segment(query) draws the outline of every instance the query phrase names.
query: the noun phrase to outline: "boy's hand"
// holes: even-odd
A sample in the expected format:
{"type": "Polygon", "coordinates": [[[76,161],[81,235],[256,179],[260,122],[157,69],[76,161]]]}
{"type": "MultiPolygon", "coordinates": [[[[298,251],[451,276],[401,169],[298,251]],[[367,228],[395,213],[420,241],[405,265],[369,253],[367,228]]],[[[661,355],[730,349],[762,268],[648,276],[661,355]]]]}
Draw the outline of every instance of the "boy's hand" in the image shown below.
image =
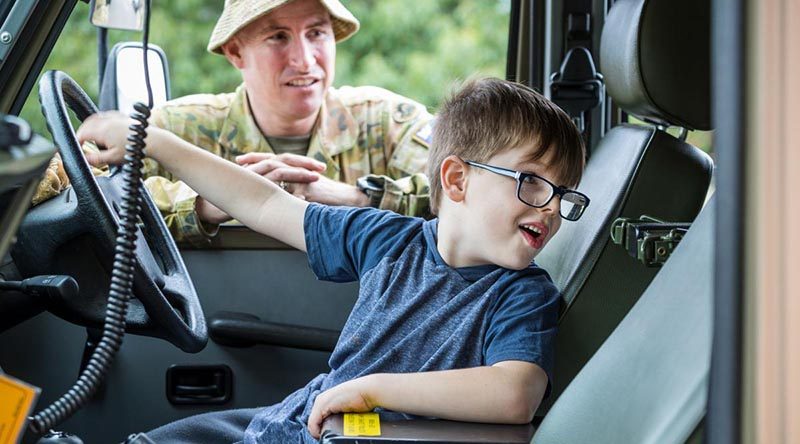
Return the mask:
{"type": "Polygon", "coordinates": [[[123,162],[125,154],[125,147],[127,143],[127,137],[130,132],[128,128],[135,121],[119,112],[102,112],[88,117],[81,125],[76,133],[79,143],[83,144],[88,141],[94,141],[102,149],[98,152],[86,152],[85,156],[90,165],[97,167],[109,164],[119,164],[123,162]]]}
{"type": "Polygon", "coordinates": [[[357,379],[351,380],[330,389],[318,395],[315,400],[308,422],[308,429],[313,438],[318,439],[320,438],[322,424],[325,418],[336,413],[351,412],[369,412],[378,406],[374,398],[374,391],[372,381],[368,375],[357,379]]]}

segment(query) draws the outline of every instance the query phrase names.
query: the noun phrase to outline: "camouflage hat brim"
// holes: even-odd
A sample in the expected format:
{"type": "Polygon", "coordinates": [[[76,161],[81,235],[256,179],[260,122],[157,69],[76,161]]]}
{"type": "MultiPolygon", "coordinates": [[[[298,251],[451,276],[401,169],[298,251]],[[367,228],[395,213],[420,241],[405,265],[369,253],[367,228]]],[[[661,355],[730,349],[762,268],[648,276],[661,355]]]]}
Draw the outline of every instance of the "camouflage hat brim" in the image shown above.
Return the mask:
{"type": "MultiPolygon", "coordinates": [[[[209,52],[222,54],[221,46],[244,27],[275,9],[288,3],[293,0],[226,0],[223,11],[215,26],[207,48],[209,52]]],[[[353,35],[359,28],[360,24],[350,11],[346,9],[339,0],[318,0],[328,11],[331,16],[334,35],[337,42],[343,41],[353,35]]]]}

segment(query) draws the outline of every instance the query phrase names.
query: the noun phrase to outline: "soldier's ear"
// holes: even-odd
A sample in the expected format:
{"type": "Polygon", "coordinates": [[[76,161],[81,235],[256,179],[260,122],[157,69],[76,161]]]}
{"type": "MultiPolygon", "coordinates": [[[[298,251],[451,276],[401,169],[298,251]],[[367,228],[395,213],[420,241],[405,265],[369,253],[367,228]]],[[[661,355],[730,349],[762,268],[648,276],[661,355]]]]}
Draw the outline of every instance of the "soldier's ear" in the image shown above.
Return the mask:
{"type": "Polygon", "coordinates": [[[235,35],[222,45],[221,44],[221,49],[223,53],[228,60],[232,65],[238,69],[242,69],[244,66],[243,58],[241,52],[241,43],[235,35]]]}

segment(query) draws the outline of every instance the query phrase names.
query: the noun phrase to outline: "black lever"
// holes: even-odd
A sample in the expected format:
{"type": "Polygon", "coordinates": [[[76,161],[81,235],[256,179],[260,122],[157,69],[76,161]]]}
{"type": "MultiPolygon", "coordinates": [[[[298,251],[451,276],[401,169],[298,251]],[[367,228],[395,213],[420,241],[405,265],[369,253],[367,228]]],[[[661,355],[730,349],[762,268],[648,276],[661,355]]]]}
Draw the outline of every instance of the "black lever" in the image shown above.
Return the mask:
{"type": "Polygon", "coordinates": [[[76,281],[70,276],[58,275],[43,275],[26,279],[22,281],[0,281],[0,290],[16,290],[32,296],[49,299],[73,299],[77,297],[79,292],[79,287],[76,281]]]}

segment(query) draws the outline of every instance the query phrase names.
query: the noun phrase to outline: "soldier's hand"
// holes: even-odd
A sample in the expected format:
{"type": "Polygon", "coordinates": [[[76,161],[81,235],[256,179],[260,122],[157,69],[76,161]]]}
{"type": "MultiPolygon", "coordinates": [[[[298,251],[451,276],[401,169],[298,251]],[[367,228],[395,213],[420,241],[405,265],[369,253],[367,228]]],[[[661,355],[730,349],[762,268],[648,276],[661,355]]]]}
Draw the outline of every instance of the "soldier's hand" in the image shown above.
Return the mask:
{"type": "Polygon", "coordinates": [[[236,162],[240,165],[249,167],[260,174],[265,175],[271,171],[278,168],[291,167],[298,168],[317,173],[325,171],[327,165],[309,157],[288,153],[277,154],[271,153],[248,153],[236,157],[236,162]]]}
{"type": "Polygon", "coordinates": [[[326,165],[308,157],[287,153],[277,155],[272,153],[250,153],[236,157],[237,163],[278,184],[286,191],[298,197],[305,199],[304,194],[298,192],[302,187],[297,186],[318,181],[321,177],[319,173],[325,170],[326,165]]]}
{"type": "Polygon", "coordinates": [[[293,183],[285,184],[285,189],[294,195],[310,202],[315,202],[328,205],[343,206],[365,207],[369,205],[369,198],[354,186],[333,180],[324,176],[320,176],[319,180],[309,183],[293,183]]]}
{"type": "Polygon", "coordinates": [[[88,141],[94,141],[102,149],[98,152],[86,152],[85,155],[88,162],[95,167],[110,164],[118,164],[123,162],[125,154],[125,146],[127,142],[128,128],[134,121],[120,112],[104,112],[89,116],[81,125],[76,133],[78,141],[82,144],[88,141]]]}
{"type": "Polygon", "coordinates": [[[301,167],[295,167],[284,165],[276,165],[276,161],[271,160],[269,161],[263,161],[255,164],[247,165],[245,167],[270,180],[276,183],[282,182],[291,183],[310,183],[319,180],[320,176],[317,172],[311,171],[301,167]]]}

